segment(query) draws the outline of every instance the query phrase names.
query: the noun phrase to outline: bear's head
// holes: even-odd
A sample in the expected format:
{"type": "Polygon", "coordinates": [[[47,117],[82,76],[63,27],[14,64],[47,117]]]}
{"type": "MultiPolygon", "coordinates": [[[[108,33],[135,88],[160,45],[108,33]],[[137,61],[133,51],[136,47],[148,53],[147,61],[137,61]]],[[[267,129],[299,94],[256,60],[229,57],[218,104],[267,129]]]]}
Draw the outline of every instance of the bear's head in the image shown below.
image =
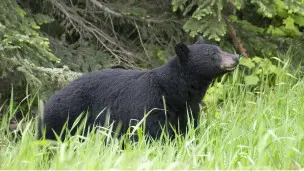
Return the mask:
{"type": "Polygon", "coordinates": [[[211,79],[219,75],[227,72],[232,71],[236,68],[239,62],[239,55],[235,54],[232,54],[222,51],[218,46],[206,44],[201,44],[199,40],[197,43],[188,46],[182,43],[177,44],[175,47],[175,51],[179,60],[180,66],[188,71],[191,71],[191,74],[199,75],[201,77],[211,79]]]}

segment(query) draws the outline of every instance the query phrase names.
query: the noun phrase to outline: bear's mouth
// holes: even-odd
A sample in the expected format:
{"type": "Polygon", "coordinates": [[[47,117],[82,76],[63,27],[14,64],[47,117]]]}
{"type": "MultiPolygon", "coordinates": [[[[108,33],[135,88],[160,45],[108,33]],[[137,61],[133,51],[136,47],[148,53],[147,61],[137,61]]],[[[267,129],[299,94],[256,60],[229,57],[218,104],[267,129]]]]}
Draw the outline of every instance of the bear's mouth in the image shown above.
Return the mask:
{"type": "Polygon", "coordinates": [[[236,69],[237,67],[237,65],[236,65],[232,67],[228,67],[224,68],[226,71],[232,71],[236,69]]]}
{"type": "Polygon", "coordinates": [[[235,70],[237,68],[238,64],[237,62],[236,64],[227,66],[222,65],[221,68],[223,71],[229,71],[227,72],[235,70]]]}

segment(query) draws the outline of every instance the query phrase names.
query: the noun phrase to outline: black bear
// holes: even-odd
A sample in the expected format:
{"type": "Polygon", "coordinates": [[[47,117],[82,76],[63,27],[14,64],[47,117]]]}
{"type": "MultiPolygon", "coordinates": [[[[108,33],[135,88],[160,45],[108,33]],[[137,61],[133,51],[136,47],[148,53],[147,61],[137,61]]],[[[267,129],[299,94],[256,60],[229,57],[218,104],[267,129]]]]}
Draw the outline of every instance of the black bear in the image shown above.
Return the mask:
{"type": "Polygon", "coordinates": [[[110,122],[117,126],[120,122],[120,132],[125,133],[129,127],[137,123],[132,121],[139,121],[143,119],[146,113],[150,112],[145,121],[145,132],[154,138],[158,137],[163,127],[168,123],[170,128],[167,128],[170,136],[174,136],[173,128],[183,133],[186,131],[188,119],[187,115],[187,111],[191,111],[193,120],[197,121],[199,113],[199,104],[204,96],[207,89],[213,78],[226,72],[234,70],[238,64],[238,55],[223,52],[218,46],[196,43],[188,46],[182,43],[178,43],[175,47],[176,56],[161,67],[146,71],[131,70],[118,68],[106,69],[89,73],[75,80],[65,87],[57,92],[51,97],[45,106],[42,120],[39,124],[39,136],[42,137],[42,132],[45,128],[45,137],[48,139],[55,139],[54,132],[59,135],[66,122],[68,121],[67,127],[70,128],[74,121],[83,112],[88,112],[87,119],[87,126],[98,125],[103,126],[108,118],[110,122]]]}

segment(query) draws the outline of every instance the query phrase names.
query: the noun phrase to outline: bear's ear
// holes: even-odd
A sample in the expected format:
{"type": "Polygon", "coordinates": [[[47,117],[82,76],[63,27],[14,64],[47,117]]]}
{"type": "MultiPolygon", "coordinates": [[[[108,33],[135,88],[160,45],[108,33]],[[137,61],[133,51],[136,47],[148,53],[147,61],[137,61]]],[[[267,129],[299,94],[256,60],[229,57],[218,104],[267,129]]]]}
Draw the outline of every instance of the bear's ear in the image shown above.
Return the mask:
{"type": "Polygon", "coordinates": [[[181,62],[186,62],[188,59],[190,50],[189,49],[186,45],[182,43],[178,43],[175,47],[175,51],[177,55],[181,62]]]}
{"type": "Polygon", "coordinates": [[[195,43],[196,44],[204,44],[205,42],[203,37],[201,36],[200,35],[195,43]]]}

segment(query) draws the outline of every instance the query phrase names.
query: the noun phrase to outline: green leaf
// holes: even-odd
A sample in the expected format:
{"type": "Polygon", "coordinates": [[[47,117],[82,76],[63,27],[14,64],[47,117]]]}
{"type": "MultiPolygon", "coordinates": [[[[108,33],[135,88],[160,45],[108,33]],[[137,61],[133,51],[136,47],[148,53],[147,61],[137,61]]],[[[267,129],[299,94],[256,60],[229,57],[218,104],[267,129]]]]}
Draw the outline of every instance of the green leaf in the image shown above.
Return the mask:
{"type": "Polygon", "coordinates": [[[274,37],[285,36],[286,35],[284,31],[280,28],[276,27],[274,27],[271,25],[270,25],[267,30],[266,33],[268,34],[272,34],[270,35],[274,37]]]}
{"type": "Polygon", "coordinates": [[[255,56],[255,57],[252,58],[252,61],[257,62],[255,63],[259,64],[265,63],[265,60],[263,58],[255,56]]]}
{"type": "Polygon", "coordinates": [[[265,30],[265,29],[254,25],[249,22],[245,20],[240,20],[236,17],[238,16],[232,15],[229,16],[229,17],[231,20],[233,22],[241,25],[242,29],[252,32],[257,33],[263,34],[265,30]]]}
{"type": "Polygon", "coordinates": [[[250,1],[258,6],[258,8],[257,12],[266,17],[271,18],[276,14],[274,13],[276,13],[274,9],[271,8],[271,3],[268,1],[254,0],[250,1]]]}
{"type": "Polygon", "coordinates": [[[210,15],[211,13],[212,15],[212,10],[211,6],[203,7],[202,6],[198,7],[198,8],[192,16],[194,18],[198,20],[200,20],[206,16],[210,15]]]}
{"type": "Polygon", "coordinates": [[[250,69],[254,67],[255,67],[255,63],[249,58],[241,58],[240,61],[240,65],[242,65],[248,67],[250,69]]]}
{"type": "Polygon", "coordinates": [[[175,13],[178,9],[183,10],[184,9],[184,5],[186,1],[182,0],[172,0],[173,13],[174,11],[175,13]]]}
{"type": "Polygon", "coordinates": [[[286,27],[294,27],[294,21],[291,17],[287,17],[287,18],[283,20],[283,24],[284,23],[286,27]]]}
{"type": "Polygon", "coordinates": [[[294,18],[294,22],[300,26],[304,26],[304,16],[294,15],[293,18],[294,18]]]}
{"type": "Polygon", "coordinates": [[[218,41],[220,41],[222,36],[223,37],[226,33],[226,24],[222,21],[224,20],[218,20],[218,17],[208,16],[200,20],[198,20],[194,18],[192,18],[185,23],[184,28],[185,31],[190,33],[190,36],[194,37],[195,36],[199,33],[202,33],[204,37],[208,37],[206,38],[211,39],[218,41]]]}
{"type": "Polygon", "coordinates": [[[230,2],[231,3],[235,6],[237,10],[239,10],[244,6],[244,2],[246,1],[242,0],[229,0],[230,2]]]}
{"type": "Polygon", "coordinates": [[[258,76],[254,75],[248,75],[250,76],[245,76],[244,81],[245,79],[245,84],[248,85],[257,85],[259,81],[260,80],[258,76]]]}
{"type": "Polygon", "coordinates": [[[299,28],[294,25],[294,19],[289,16],[288,18],[287,16],[287,18],[283,20],[283,22],[285,25],[285,27],[283,27],[284,30],[288,35],[296,37],[301,36],[302,34],[299,30],[299,28]]]}
{"type": "Polygon", "coordinates": [[[23,17],[26,15],[26,12],[18,6],[14,6],[17,7],[15,9],[18,14],[23,17]]]}

